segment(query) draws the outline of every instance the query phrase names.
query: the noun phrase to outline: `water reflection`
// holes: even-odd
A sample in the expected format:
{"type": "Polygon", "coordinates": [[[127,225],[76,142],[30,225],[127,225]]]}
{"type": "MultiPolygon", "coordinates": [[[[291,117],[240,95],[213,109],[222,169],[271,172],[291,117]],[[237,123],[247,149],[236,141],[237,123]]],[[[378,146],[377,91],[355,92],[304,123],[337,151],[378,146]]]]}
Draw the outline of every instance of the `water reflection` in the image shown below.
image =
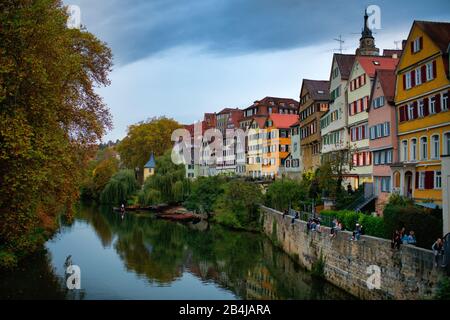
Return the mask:
{"type": "Polygon", "coordinates": [[[276,248],[263,235],[232,231],[216,225],[209,225],[203,222],[196,225],[186,225],[154,219],[150,213],[128,214],[123,219],[106,207],[81,207],[73,224],[65,224],[58,238],[49,243],[47,254],[40,255],[27,263],[29,271],[13,276],[0,275],[0,298],[102,299],[106,298],[119,299],[216,299],[347,299],[352,297],[328,283],[313,278],[292,261],[288,256],[276,248]],[[83,272],[82,291],[70,291],[65,288],[64,260],[70,254],[79,259],[83,272]],[[107,279],[114,279],[114,287],[107,279]]]}

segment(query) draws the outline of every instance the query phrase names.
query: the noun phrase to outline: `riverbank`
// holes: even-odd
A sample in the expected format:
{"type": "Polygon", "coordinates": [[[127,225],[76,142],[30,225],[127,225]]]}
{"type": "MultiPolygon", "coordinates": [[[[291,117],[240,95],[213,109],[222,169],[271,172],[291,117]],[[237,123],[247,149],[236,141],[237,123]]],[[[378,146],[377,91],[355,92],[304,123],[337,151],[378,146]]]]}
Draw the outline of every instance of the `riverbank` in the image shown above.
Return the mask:
{"type": "Polygon", "coordinates": [[[307,230],[306,222],[297,220],[293,223],[291,217],[284,217],[281,212],[265,207],[261,207],[263,232],[274,241],[288,254],[296,259],[298,263],[311,271],[321,260],[323,264],[323,273],[324,279],[361,299],[432,299],[443,273],[435,267],[433,261],[434,257],[432,251],[407,245],[403,245],[400,250],[392,250],[389,240],[362,235],[360,241],[350,241],[351,233],[345,231],[339,232],[335,238],[330,238],[330,228],[322,226],[322,233],[312,232],[307,230]],[[377,270],[379,270],[380,288],[369,288],[368,282],[377,285],[376,278],[377,270]],[[374,273],[375,277],[369,277],[374,273]]]}

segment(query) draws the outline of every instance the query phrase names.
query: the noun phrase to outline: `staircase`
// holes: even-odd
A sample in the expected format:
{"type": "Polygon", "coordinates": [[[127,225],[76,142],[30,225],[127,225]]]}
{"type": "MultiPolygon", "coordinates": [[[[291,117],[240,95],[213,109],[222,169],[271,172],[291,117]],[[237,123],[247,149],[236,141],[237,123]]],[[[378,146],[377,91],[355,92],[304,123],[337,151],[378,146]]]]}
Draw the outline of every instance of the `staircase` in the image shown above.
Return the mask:
{"type": "Polygon", "coordinates": [[[356,199],[353,203],[346,207],[347,210],[361,211],[362,210],[369,204],[377,198],[373,191],[373,185],[369,183],[368,183],[364,185],[364,195],[363,195],[356,199]]]}

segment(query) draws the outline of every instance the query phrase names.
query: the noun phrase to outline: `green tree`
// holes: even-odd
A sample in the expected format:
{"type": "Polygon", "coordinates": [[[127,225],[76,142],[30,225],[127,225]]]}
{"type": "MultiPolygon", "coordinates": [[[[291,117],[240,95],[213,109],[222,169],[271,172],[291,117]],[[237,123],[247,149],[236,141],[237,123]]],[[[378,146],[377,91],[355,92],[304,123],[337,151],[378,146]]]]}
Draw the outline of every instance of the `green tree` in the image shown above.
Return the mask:
{"type": "Polygon", "coordinates": [[[185,203],[186,208],[202,213],[210,214],[213,212],[215,203],[217,199],[224,191],[224,186],[227,179],[223,176],[214,176],[210,177],[199,177],[192,183],[191,188],[190,194],[185,203]]]}
{"type": "Polygon", "coordinates": [[[112,56],[109,48],[84,29],[69,29],[66,24],[68,16],[65,8],[59,0],[19,0],[0,2],[0,209],[0,249],[8,256],[21,257],[38,248],[55,226],[55,216],[62,211],[70,213],[78,194],[83,168],[93,154],[93,146],[100,139],[111,124],[109,111],[95,91],[93,87],[109,85],[108,75],[112,65],[112,56]]]}
{"type": "Polygon", "coordinates": [[[273,182],[268,188],[265,197],[265,202],[266,206],[273,208],[277,210],[283,211],[287,209],[291,206],[293,208],[300,208],[300,203],[308,197],[308,183],[304,183],[293,179],[284,178],[273,182]]]}
{"type": "Polygon", "coordinates": [[[100,196],[101,203],[106,204],[126,204],[128,200],[131,196],[135,194],[138,189],[138,184],[135,178],[134,170],[121,170],[112,177],[106,185],[100,196]]]}
{"type": "Polygon", "coordinates": [[[171,150],[167,150],[162,156],[156,158],[156,163],[155,174],[147,178],[141,191],[138,198],[141,205],[149,205],[161,203],[173,204],[183,202],[189,193],[189,180],[187,180],[184,165],[177,165],[172,162],[171,157],[171,150]]]}
{"type": "Polygon", "coordinates": [[[130,126],[126,137],[121,141],[117,147],[117,151],[120,153],[121,159],[125,167],[132,169],[138,168],[142,178],[143,167],[148,160],[151,153],[153,152],[155,156],[162,156],[167,150],[172,148],[173,144],[171,140],[172,131],[182,126],[174,120],[164,117],[159,118],[152,118],[146,121],[130,126]]]}

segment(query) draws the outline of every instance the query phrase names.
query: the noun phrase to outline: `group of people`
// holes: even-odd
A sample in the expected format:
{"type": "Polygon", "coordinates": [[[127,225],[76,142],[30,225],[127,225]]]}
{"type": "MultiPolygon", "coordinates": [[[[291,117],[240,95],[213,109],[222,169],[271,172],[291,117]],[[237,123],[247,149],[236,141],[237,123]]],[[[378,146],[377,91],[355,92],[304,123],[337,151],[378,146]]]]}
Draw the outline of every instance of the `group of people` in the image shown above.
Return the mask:
{"type": "Polygon", "coordinates": [[[415,232],[411,230],[408,234],[406,231],[405,227],[404,227],[399,230],[395,230],[395,231],[392,238],[391,245],[392,248],[399,249],[401,245],[402,244],[406,244],[415,245],[417,241],[416,242],[415,232]]]}
{"type": "Polygon", "coordinates": [[[312,231],[321,232],[320,228],[321,224],[321,219],[318,217],[313,217],[315,218],[310,218],[307,223],[307,229],[312,231]]]}

